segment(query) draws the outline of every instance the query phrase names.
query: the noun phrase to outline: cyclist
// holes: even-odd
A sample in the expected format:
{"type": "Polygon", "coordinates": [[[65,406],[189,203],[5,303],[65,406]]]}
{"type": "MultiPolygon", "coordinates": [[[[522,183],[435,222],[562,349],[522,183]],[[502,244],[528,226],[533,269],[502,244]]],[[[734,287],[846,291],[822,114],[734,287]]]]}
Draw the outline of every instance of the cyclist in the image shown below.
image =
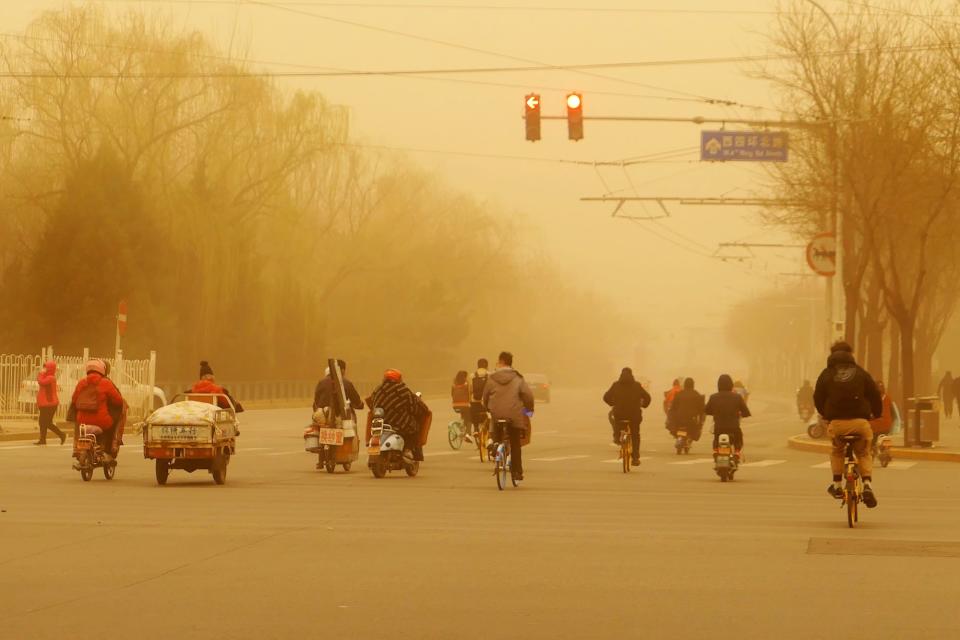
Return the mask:
{"type": "Polygon", "coordinates": [[[691,378],[686,378],[682,390],[675,396],[670,409],[670,431],[675,438],[678,429],[684,429],[692,441],[699,441],[702,429],[705,418],[705,397],[695,390],[695,381],[691,378]]]}
{"type": "Polygon", "coordinates": [[[864,485],[863,502],[869,508],[877,507],[877,500],[872,487],[872,459],[869,450],[873,434],[868,420],[875,416],[880,417],[883,413],[882,397],[873,378],[855,362],[851,345],[844,341],[837,341],[831,348],[826,367],[817,380],[814,395],[816,410],[829,422],[828,431],[833,441],[831,456],[831,468],[833,480],[827,491],[834,498],[843,498],[842,484],[845,445],[840,436],[857,434],[860,438],[854,444],[860,474],[864,485]]]}
{"type": "Polygon", "coordinates": [[[882,401],[882,411],[879,417],[877,417],[870,421],[870,425],[873,435],[871,444],[874,450],[880,437],[891,433],[895,422],[896,409],[892,399],[887,393],[883,381],[876,381],[876,385],[882,401]]]}
{"type": "Polygon", "coordinates": [[[499,355],[497,369],[489,377],[482,394],[482,403],[490,413],[493,420],[493,428],[487,449],[492,450],[505,437],[509,438],[511,451],[511,473],[515,480],[519,481],[523,480],[522,452],[522,439],[529,439],[524,437],[524,432],[530,428],[528,419],[534,409],[534,398],[531,390],[521,374],[512,368],[513,354],[505,351],[499,355]],[[497,420],[506,420],[508,434],[503,434],[497,424],[497,420]]]}
{"type": "Polygon", "coordinates": [[[464,440],[473,443],[470,436],[472,420],[471,401],[470,386],[468,383],[468,374],[466,370],[462,370],[457,372],[452,384],[451,391],[452,405],[455,412],[460,415],[463,426],[464,436],[464,440]]]}
{"type": "Polygon", "coordinates": [[[632,465],[640,465],[639,455],[640,445],[640,424],[643,418],[643,409],[649,406],[652,397],[635,378],[631,369],[625,366],[621,372],[619,379],[612,384],[610,388],[603,396],[603,401],[612,408],[612,415],[613,443],[620,444],[620,423],[624,421],[628,422],[632,444],[632,465]]]}
{"type": "Polygon", "coordinates": [[[743,397],[734,390],[734,384],[731,376],[724,374],[718,377],[718,392],[712,395],[705,406],[704,413],[714,417],[714,429],[713,448],[715,455],[718,450],[719,436],[725,433],[729,435],[735,451],[735,455],[739,460],[742,456],[743,435],[740,423],[741,418],[752,417],[743,397]]]}
{"type": "Polygon", "coordinates": [[[470,415],[472,423],[474,436],[479,436],[480,429],[487,417],[487,412],[483,402],[483,392],[489,378],[488,365],[487,359],[482,358],[477,361],[477,369],[470,377],[469,383],[470,393],[470,415]]]}

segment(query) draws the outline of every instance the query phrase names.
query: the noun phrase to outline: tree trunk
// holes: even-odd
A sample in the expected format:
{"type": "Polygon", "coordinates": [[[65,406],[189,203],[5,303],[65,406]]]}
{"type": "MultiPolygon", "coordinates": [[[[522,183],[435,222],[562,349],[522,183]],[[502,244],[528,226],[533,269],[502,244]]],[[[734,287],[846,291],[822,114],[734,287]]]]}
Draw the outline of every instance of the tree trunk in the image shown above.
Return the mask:
{"type": "Polygon", "coordinates": [[[900,365],[900,331],[899,326],[895,321],[889,323],[890,339],[890,361],[889,374],[887,378],[887,389],[891,397],[898,399],[901,409],[905,408],[903,401],[900,365]]]}
{"type": "MultiPolygon", "coordinates": [[[[902,320],[898,319],[900,323],[900,360],[902,368],[902,407],[907,410],[906,398],[915,397],[915,371],[914,348],[914,317],[908,313],[902,320]]],[[[910,429],[905,429],[905,445],[914,442],[919,443],[919,426],[916,422],[914,412],[910,412],[910,429]]]]}
{"type": "Polygon", "coordinates": [[[883,379],[883,370],[884,354],[883,345],[884,331],[883,327],[875,323],[870,323],[869,328],[865,325],[866,341],[866,354],[865,365],[867,370],[877,379],[883,379]]]}

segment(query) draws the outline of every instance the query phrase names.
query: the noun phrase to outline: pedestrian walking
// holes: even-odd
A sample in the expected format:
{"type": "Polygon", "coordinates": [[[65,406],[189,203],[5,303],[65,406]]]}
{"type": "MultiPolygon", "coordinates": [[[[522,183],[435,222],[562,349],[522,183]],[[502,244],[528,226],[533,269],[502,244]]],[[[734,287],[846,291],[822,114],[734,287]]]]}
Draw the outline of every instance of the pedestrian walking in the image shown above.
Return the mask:
{"type": "Polygon", "coordinates": [[[952,418],[954,395],[954,380],[951,371],[947,371],[940,382],[938,389],[938,394],[942,401],[944,413],[947,419],[952,418]]]}
{"type": "Polygon", "coordinates": [[[59,400],[57,388],[56,367],[56,361],[50,360],[44,366],[38,375],[38,390],[36,402],[39,413],[39,439],[34,445],[46,445],[47,430],[51,431],[60,437],[61,445],[65,443],[66,435],[55,424],[53,420],[59,406],[59,400]]]}

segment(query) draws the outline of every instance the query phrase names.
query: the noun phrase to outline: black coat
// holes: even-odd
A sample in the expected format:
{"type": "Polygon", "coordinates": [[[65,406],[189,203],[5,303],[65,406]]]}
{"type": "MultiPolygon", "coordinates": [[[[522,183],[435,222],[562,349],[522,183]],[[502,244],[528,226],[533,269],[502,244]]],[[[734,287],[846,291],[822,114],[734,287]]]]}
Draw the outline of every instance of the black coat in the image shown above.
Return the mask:
{"type": "MultiPolygon", "coordinates": [[[[336,397],[334,381],[331,376],[327,376],[318,382],[315,392],[313,407],[314,411],[321,408],[333,407],[336,397]]],[[[344,379],[344,386],[347,398],[350,402],[351,407],[354,411],[358,411],[364,408],[364,404],[353,383],[348,380],[344,379]]]]}
{"type": "Polygon", "coordinates": [[[700,427],[704,421],[705,407],[705,397],[694,389],[684,389],[675,396],[670,408],[670,424],[674,427],[695,429],[700,427]]]}
{"type": "Polygon", "coordinates": [[[818,413],[828,420],[870,419],[881,416],[883,411],[882,397],[872,376],[856,364],[853,354],[845,351],[836,351],[829,356],[827,365],[818,378],[814,393],[814,402],[818,413]]]}
{"type": "Polygon", "coordinates": [[[643,409],[650,405],[651,397],[638,381],[621,379],[613,383],[610,389],[603,395],[603,401],[613,408],[614,417],[618,420],[628,420],[632,422],[642,422],[643,409]]]}
{"type": "Polygon", "coordinates": [[[731,433],[740,428],[740,419],[752,416],[742,396],[731,390],[724,390],[716,393],[711,396],[705,407],[705,413],[714,417],[714,433],[731,433]]]}

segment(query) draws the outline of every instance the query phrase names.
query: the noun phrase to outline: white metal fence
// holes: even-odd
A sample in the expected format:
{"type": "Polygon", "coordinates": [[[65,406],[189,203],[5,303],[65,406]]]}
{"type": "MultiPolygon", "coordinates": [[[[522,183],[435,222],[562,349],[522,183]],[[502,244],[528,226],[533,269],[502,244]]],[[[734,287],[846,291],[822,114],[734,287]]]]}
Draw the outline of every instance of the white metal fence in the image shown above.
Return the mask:
{"type": "MultiPolygon", "coordinates": [[[[85,364],[90,358],[89,350],[85,349],[81,356],[56,356],[51,348],[46,348],[38,355],[0,355],[0,420],[35,419],[38,413],[36,401],[39,388],[37,377],[43,364],[50,359],[57,363],[57,382],[60,404],[56,418],[64,420],[75,385],[85,376],[85,364]]],[[[101,358],[110,366],[110,376],[130,406],[130,418],[134,420],[143,418],[153,410],[156,363],[155,353],[151,353],[148,359],[126,360],[121,352],[110,358],[101,358]]]]}

